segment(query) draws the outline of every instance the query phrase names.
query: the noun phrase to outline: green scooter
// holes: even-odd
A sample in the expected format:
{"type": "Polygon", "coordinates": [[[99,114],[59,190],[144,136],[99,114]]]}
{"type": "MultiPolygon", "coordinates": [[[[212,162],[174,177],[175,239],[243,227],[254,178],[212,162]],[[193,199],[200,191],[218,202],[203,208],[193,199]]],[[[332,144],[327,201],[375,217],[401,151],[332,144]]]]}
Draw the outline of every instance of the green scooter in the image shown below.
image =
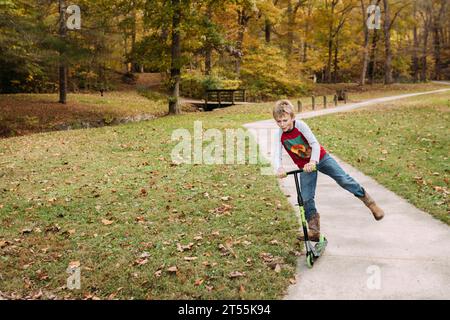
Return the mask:
{"type": "Polygon", "coordinates": [[[301,191],[299,183],[299,176],[303,169],[299,169],[285,173],[288,175],[294,175],[296,188],[297,192],[297,200],[300,211],[300,215],[304,236],[305,245],[307,253],[306,254],[306,262],[308,267],[311,268],[313,267],[315,261],[323,254],[325,249],[327,245],[327,239],[321,234],[319,238],[319,242],[317,242],[313,245],[308,237],[308,225],[306,220],[303,200],[301,195],[301,191]]]}

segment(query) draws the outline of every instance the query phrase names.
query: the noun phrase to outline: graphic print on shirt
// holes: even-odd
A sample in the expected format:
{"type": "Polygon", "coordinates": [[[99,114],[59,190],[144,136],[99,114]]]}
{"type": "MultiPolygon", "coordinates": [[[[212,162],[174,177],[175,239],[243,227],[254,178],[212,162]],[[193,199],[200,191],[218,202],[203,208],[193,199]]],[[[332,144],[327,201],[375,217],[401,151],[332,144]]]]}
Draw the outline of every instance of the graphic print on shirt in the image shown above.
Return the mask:
{"type": "Polygon", "coordinates": [[[300,135],[293,139],[287,139],[283,142],[285,146],[285,148],[295,154],[301,158],[310,158],[312,150],[308,143],[304,141],[300,135]]]}

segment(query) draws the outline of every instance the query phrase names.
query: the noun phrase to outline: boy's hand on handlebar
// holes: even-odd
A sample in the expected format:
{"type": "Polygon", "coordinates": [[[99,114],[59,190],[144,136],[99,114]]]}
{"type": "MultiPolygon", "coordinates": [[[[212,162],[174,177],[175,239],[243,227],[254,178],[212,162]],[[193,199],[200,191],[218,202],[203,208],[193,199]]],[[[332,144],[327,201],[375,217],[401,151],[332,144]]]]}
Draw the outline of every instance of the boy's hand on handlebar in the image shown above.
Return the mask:
{"type": "Polygon", "coordinates": [[[304,171],[309,173],[315,171],[316,169],[316,162],[314,161],[310,161],[310,162],[306,164],[303,168],[304,171]]]}
{"type": "Polygon", "coordinates": [[[287,177],[287,175],[285,169],[283,167],[279,167],[281,168],[278,168],[277,173],[278,174],[276,174],[278,178],[283,178],[287,177]]]}

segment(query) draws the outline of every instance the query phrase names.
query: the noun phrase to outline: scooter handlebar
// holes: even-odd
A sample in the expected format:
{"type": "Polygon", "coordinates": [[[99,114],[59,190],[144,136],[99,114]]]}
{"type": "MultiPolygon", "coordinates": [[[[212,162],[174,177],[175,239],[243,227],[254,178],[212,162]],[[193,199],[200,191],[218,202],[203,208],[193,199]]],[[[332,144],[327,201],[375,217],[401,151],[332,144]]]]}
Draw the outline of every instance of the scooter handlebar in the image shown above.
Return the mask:
{"type": "Polygon", "coordinates": [[[289,175],[303,172],[305,170],[301,169],[296,169],[298,170],[294,170],[286,172],[286,175],[289,175]]]}
{"type": "MultiPolygon", "coordinates": [[[[287,172],[286,171],[286,175],[288,175],[300,173],[304,172],[304,170],[302,169],[296,169],[298,170],[294,170],[287,172]]],[[[317,170],[316,166],[315,165],[313,171],[316,171],[317,170]]]]}

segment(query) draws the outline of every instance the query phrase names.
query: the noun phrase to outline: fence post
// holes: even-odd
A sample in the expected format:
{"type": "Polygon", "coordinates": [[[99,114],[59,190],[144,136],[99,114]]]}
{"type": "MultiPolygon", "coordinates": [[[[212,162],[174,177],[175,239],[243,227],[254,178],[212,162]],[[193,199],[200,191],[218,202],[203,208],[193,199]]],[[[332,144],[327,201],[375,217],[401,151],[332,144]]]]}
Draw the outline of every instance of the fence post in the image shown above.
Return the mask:
{"type": "Polygon", "coordinates": [[[335,94],[333,100],[334,98],[334,104],[336,108],[338,104],[338,98],[337,94],[335,94]]]}
{"type": "Polygon", "coordinates": [[[344,102],[346,105],[347,101],[347,92],[344,92],[344,102]]]}
{"type": "Polygon", "coordinates": [[[301,113],[302,111],[302,103],[299,99],[298,101],[298,112],[301,113]]]}
{"type": "Polygon", "coordinates": [[[327,97],[325,96],[323,96],[323,101],[324,107],[326,110],[327,106],[327,97]]]}
{"type": "Polygon", "coordinates": [[[312,110],[315,110],[315,96],[310,97],[312,98],[312,110]]]}

